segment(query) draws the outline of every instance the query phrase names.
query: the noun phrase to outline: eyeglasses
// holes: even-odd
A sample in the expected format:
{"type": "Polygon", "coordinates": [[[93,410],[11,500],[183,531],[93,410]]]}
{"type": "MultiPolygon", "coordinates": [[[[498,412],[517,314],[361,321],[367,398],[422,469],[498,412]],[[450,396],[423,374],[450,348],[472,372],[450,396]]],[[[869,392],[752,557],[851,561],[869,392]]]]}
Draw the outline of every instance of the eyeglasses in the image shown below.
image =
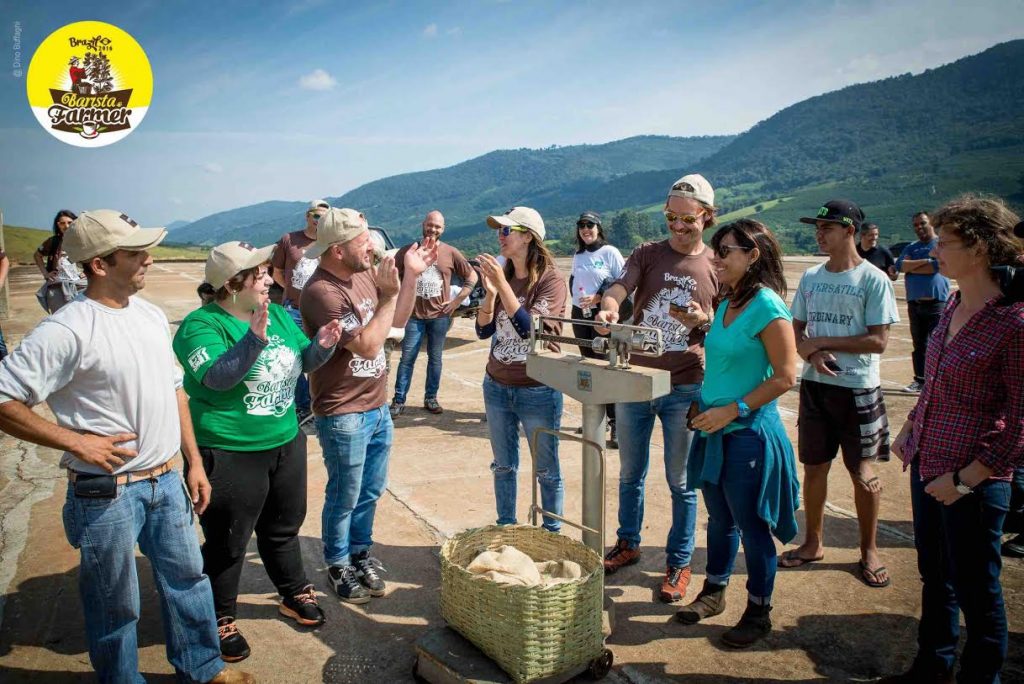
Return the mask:
{"type": "Polygon", "coordinates": [[[732,250],[738,250],[749,251],[754,248],[744,246],[719,244],[715,251],[716,255],[721,259],[726,259],[732,250]]]}
{"type": "Polygon", "coordinates": [[[499,230],[499,234],[503,237],[508,237],[513,231],[518,232],[528,232],[529,229],[522,226],[502,226],[499,230]]]}
{"type": "Polygon", "coordinates": [[[307,212],[307,215],[312,217],[315,219],[319,220],[322,216],[322,214],[317,212],[307,212]]]}
{"type": "Polygon", "coordinates": [[[699,216],[690,214],[680,215],[675,214],[666,210],[663,212],[667,222],[670,225],[678,221],[681,221],[689,225],[693,225],[699,220],[699,216]]]}
{"type": "Polygon", "coordinates": [[[577,229],[592,228],[597,227],[598,224],[591,221],[581,221],[576,224],[577,229]]]}

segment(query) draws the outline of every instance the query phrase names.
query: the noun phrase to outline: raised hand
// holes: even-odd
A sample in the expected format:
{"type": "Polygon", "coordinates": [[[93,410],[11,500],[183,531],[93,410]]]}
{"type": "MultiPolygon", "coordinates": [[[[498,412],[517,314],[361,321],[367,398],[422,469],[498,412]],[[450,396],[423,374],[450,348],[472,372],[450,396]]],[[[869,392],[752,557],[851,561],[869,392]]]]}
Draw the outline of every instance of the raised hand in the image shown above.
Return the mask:
{"type": "Polygon", "coordinates": [[[506,280],[503,266],[497,260],[494,256],[485,253],[478,256],[478,262],[480,266],[481,272],[485,279],[490,280],[496,291],[506,280]]]}
{"type": "Polygon", "coordinates": [[[323,348],[327,349],[333,347],[340,341],[343,329],[340,320],[336,319],[330,321],[320,328],[317,334],[317,343],[323,348]]]}
{"type": "Polygon", "coordinates": [[[82,433],[79,442],[71,451],[76,457],[85,462],[103,469],[109,473],[122,466],[129,460],[137,456],[137,451],[116,445],[135,440],[137,435],[128,433],[106,436],[89,433],[82,433]]]}
{"type": "Polygon", "coordinates": [[[421,243],[415,243],[411,248],[406,251],[404,259],[404,270],[407,277],[416,277],[422,273],[437,261],[438,247],[435,237],[425,237],[421,243]]]}
{"type": "Polygon", "coordinates": [[[267,330],[269,319],[269,300],[255,308],[251,314],[250,319],[250,329],[260,340],[267,341],[267,330]]]}
{"type": "MultiPolygon", "coordinates": [[[[399,291],[400,287],[400,281],[397,268],[395,264],[393,256],[385,256],[381,261],[376,270],[375,277],[376,283],[381,296],[389,299],[395,297],[399,291]]],[[[405,263],[407,268],[409,268],[409,259],[408,254],[416,250],[410,249],[407,253],[405,263]]]]}

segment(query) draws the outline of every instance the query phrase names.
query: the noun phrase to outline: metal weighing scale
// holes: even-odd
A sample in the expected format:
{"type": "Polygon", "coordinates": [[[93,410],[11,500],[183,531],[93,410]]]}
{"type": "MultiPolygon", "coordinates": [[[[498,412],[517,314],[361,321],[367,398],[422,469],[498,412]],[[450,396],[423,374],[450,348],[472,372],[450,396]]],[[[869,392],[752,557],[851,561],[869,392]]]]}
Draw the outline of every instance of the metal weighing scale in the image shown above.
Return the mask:
{"type": "MultiPolygon", "coordinates": [[[[530,510],[531,524],[538,525],[540,516],[546,515],[581,530],[583,543],[603,558],[605,525],[605,427],[606,405],[610,403],[648,401],[668,394],[671,390],[671,377],[668,371],[643,367],[630,367],[630,355],[659,356],[665,351],[661,331],[653,328],[616,324],[607,325],[609,335],[591,340],[544,333],[544,321],[598,327],[595,321],[534,315],[531,325],[530,346],[526,366],[528,376],[581,402],[583,409],[583,436],[541,428],[530,435],[532,499],[530,510]],[[545,433],[582,444],[582,522],[576,522],[542,509],[538,502],[535,455],[538,436],[545,433]],[[595,359],[551,352],[544,347],[550,342],[591,348],[606,359],[595,359]]],[[[448,627],[433,628],[415,643],[416,659],[413,669],[413,678],[435,684],[509,684],[513,680],[472,644],[448,627]]],[[[560,684],[587,672],[595,679],[603,678],[612,667],[612,652],[605,648],[592,662],[578,669],[539,680],[535,684],[560,684]]],[[[604,637],[611,633],[613,618],[612,603],[605,597],[604,637]]]]}

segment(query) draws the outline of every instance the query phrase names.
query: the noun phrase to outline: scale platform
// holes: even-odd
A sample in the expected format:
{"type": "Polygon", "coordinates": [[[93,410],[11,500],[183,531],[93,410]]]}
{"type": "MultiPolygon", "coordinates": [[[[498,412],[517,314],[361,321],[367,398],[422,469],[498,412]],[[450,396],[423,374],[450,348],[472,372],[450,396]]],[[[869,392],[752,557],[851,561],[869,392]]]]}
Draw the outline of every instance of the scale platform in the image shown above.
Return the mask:
{"type": "MultiPolygon", "coordinates": [[[[417,681],[435,684],[513,684],[513,679],[471,643],[449,627],[440,627],[429,630],[415,642],[416,660],[413,669],[413,676],[417,681]]],[[[534,681],[530,684],[563,684],[583,674],[594,680],[600,679],[607,675],[612,665],[612,653],[605,648],[600,658],[574,670],[534,681]]]]}

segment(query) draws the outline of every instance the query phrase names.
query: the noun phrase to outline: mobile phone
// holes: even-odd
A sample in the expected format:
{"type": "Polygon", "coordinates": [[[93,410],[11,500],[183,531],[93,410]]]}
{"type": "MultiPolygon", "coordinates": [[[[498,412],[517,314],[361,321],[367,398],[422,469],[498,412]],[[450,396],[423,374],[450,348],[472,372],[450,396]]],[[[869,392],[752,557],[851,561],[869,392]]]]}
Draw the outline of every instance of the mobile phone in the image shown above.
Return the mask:
{"type": "Polygon", "coordinates": [[[686,422],[687,428],[691,430],[697,429],[693,426],[692,422],[695,417],[700,414],[700,407],[698,402],[694,401],[690,405],[687,413],[686,422]]]}
{"type": "Polygon", "coordinates": [[[830,360],[825,362],[825,367],[834,372],[839,373],[844,371],[834,360],[830,360]]]}

